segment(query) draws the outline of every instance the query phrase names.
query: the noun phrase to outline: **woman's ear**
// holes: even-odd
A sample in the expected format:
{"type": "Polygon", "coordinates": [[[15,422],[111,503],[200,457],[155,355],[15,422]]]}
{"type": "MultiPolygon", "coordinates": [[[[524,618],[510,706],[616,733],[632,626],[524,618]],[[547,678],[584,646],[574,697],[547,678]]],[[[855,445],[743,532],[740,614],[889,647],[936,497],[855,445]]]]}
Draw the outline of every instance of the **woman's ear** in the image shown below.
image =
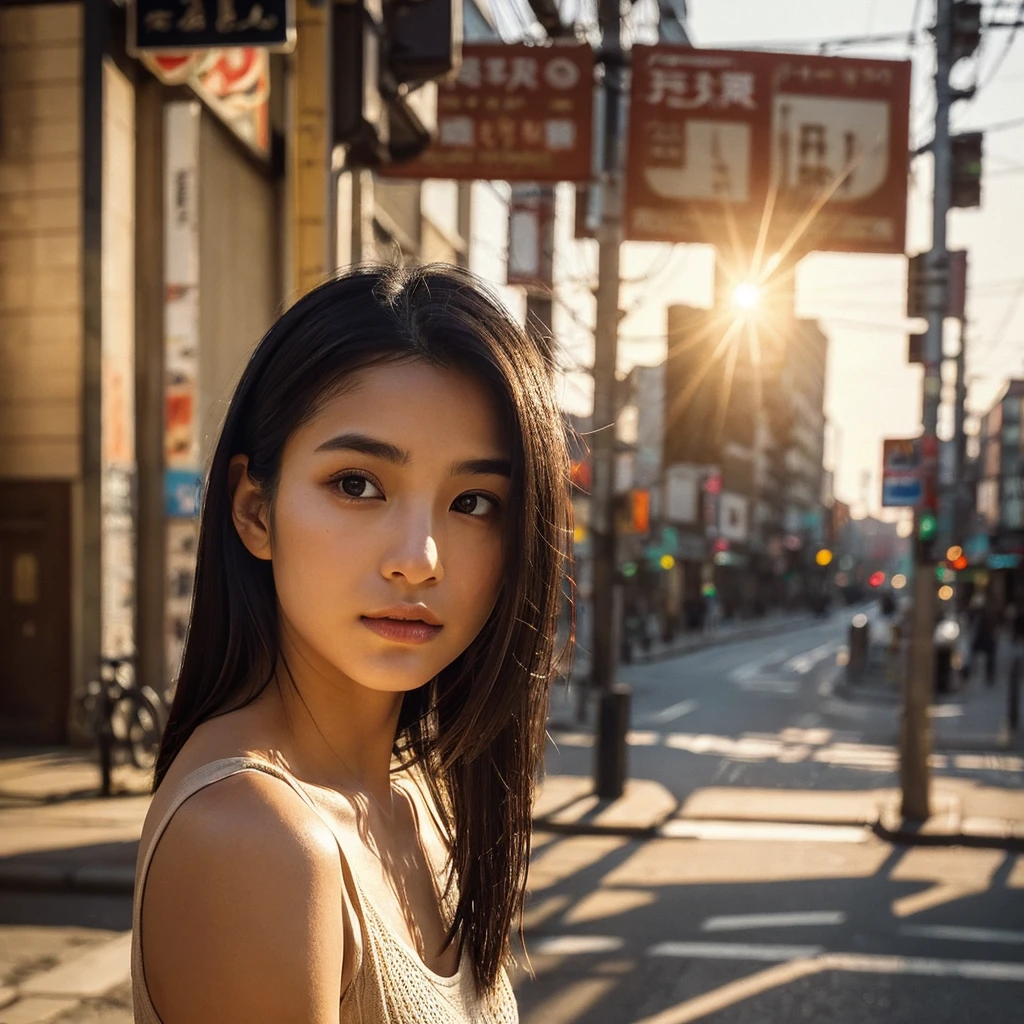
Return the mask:
{"type": "Polygon", "coordinates": [[[262,560],[272,560],[272,551],[268,503],[256,483],[248,474],[248,456],[239,454],[232,457],[229,466],[229,489],[232,505],[232,518],[237,532],[246,549],[255,557],[262,560]]]}

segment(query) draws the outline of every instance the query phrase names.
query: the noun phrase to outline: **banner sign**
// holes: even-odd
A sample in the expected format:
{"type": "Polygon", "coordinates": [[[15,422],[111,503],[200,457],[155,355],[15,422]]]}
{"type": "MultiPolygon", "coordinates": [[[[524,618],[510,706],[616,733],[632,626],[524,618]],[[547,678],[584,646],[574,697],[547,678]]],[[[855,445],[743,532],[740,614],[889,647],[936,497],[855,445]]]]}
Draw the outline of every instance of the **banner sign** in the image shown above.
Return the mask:
{"type": "Polygon", "coordinates": [[[634,46],[625,202],[625,235],[628,240],[754,245],[763,232],[768,254],[787,243],[802,251],[820,250],[883,253],[904,253],[907,197],[910,62],[643,45],[634,46]]]}
{"type": "Polygon", "coordinates": [[[883,507],[914,507],[922,503],[924,495],[920,438],[910,439],[884,439],[883,444],[882,481],[882,499],[881,503],[883,507]]]}
{"type": "Polygon", "coordinates": [[[278,50],[288,50],[294,45],[295,21],[293,0],[129,0],[127,50],[133,57],[146,50],[170,51],[214,47],[255,46],[278,50]]]}
{"type": "Polygon", "coordinates": [[[549,294],[553,284],[552,251],[545,251],[545,241],[550,235],[550,227],[554,218],[554,197],[552,188],[521,184],[513,186],[509,206],[509,240],[506,283],[539,290],[549,294]]]}
{"type": "Polygon", "coordinates": [[[592,175],[592,137],[594,70],[593,51],[586,45],[535,46],[494,44],[465,44],[458,78],[439,87],[437,104],[438,136],[416,160],[383,166],[379,172],[387,177],[518,181],[539,183],[588,180],[592,175]]]}

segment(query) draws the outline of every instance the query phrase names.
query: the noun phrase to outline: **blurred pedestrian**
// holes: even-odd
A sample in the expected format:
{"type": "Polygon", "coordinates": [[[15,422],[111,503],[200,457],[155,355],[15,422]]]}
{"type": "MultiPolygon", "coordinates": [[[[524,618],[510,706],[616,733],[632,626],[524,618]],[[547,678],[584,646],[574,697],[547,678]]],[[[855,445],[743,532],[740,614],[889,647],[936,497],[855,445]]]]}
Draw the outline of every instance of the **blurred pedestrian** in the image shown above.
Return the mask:
{"type": "Polygon", "coordinates": [[[522,914],[530,849],[533,784],[543,757],[547,695],[569,531],[568,466],[564,429],[540,349],[475,278],[454,268],[429,266],[407,271],[363,267],[324,284],[291,306],[256,348],[234,394],[213,459],[203,505],[192,615],[176,695],[156,768],[154,797],[141,841],[134,923],[133,981],[136,1024],[438,1021],[447,1024],[513,1024],[518,1012],[506,972],[512,923],[522,914]]]}
{"type": "Polygon", "coordinates": [[[972,599],[968,619],[968,629],[970,644],[967,663],[963,670],[964,680],[969,681],[975,669],[976,660],[980,656],[985,659],[985,684],[992,687],[995,683],[997,640],[994,620],[982,596],[978,595],[972,599]]]}

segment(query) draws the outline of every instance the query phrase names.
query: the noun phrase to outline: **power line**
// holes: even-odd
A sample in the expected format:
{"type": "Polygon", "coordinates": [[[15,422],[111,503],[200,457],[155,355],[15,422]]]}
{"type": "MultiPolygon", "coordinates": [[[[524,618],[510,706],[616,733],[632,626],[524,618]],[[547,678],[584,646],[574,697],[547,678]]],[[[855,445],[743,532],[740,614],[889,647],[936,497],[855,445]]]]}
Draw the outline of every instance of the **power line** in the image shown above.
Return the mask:
{"type": "Polygon", "coordinates": [[[1003,47],[984,81],[979,81],[976,92],[990,84],[996,76],[999,70],[1006,59],[1012,47],[1018,29],[1022,23],[1021,19],[1024,15],[1024,0],[1019,0],[1014,17],[1014,21],[1009,35],[1003,47]]]}

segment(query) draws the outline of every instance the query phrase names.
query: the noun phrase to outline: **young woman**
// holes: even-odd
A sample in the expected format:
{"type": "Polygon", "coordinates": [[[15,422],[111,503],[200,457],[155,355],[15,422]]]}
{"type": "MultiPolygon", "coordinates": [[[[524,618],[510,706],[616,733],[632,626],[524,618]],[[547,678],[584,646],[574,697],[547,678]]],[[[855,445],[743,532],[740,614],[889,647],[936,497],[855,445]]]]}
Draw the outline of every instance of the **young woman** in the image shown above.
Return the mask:
{"type": "Polygon", "coordinates": [[[410,271],[364,267],[323,285],[293,305],[257,346],[233,397],[212,463],[203,506],[192,618],[139,855],[134,916],[133,980],[136,1024],[508,1024],[518,1018],[506,972],[512,923],[521,915],[530,847],[531,798],[541,759],[556,623],[569,539],[568,455],[547,363],[539,348],[474,278],[453,268],[430,266],[410,271]]]}

